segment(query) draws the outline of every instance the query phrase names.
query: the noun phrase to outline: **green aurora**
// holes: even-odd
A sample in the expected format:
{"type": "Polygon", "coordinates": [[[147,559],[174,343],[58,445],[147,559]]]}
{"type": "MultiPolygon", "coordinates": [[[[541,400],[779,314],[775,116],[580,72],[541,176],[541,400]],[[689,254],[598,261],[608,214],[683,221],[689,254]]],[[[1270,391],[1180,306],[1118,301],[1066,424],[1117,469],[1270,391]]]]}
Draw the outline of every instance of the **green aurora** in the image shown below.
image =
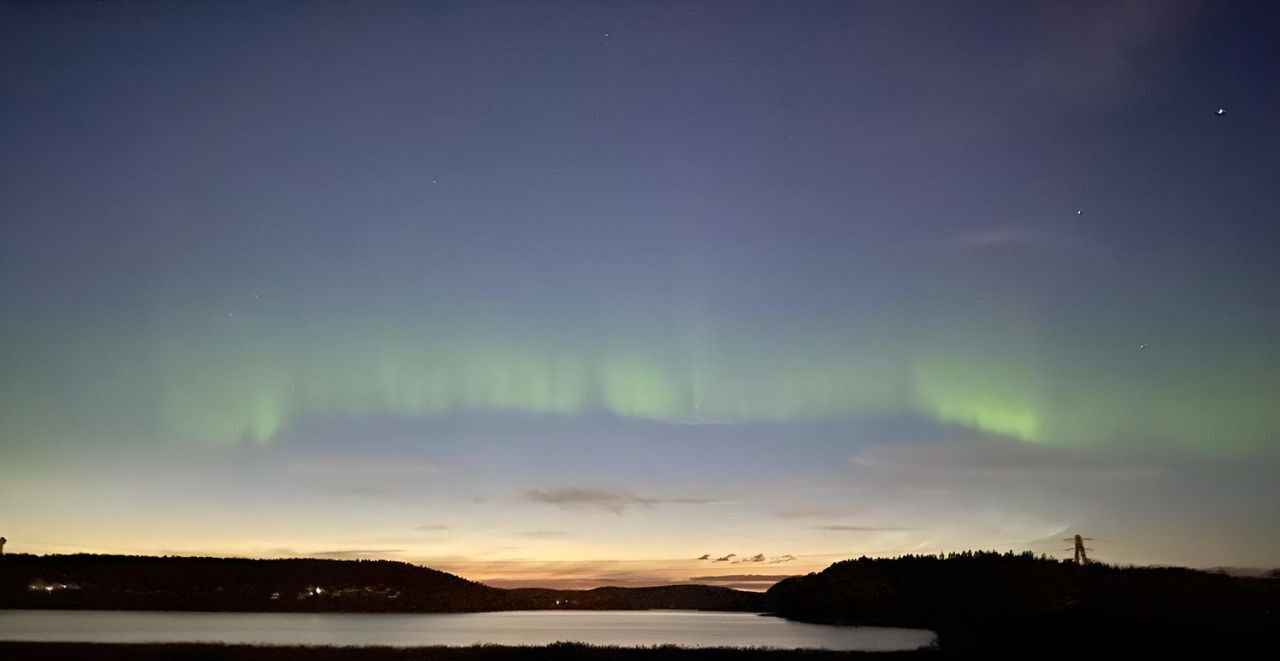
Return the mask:
{"type": "Polygon", "coordinates": [[[699,343],[669,332],[586,332],[565,320],[530,325],[511,318],[500,327],[544,329],[531,335],[492,332],[498,323],[431,325],[418,319],[369,329],[348,323],[291,325],[288,320],[246,315],[224,319],[203,330],[46,338],[6,355],[6,363],[25,377],[7,379],[4,416],[7,439],[57,439],[86,433],[123,439],[207,443],[270,442],[282,429],[307,416],[427,416],[456,411],[513,411],[557,415],[603,412],[625,417],[685,423],[782,422],[887,416],[917,416],[1025,441],[1071,446],[1156,444],[1196,452],[1237,452],[1264,449],[1280,417],[1266,402],[1267,374],[1243,364],[1193,362],[1176,367],[1191,378],[1151,381],[1149,361],[1169,359],[1156,348],[1118,347],[1105,365],[1072,345],[1051,346],[1029,326],[989,328],[973,321],[933,315],[927,327],[901,330],[902,320],[827,320],[816,330],[792,329],[784,346],[763,334],[718,329],[704,320],[699,343]]]}

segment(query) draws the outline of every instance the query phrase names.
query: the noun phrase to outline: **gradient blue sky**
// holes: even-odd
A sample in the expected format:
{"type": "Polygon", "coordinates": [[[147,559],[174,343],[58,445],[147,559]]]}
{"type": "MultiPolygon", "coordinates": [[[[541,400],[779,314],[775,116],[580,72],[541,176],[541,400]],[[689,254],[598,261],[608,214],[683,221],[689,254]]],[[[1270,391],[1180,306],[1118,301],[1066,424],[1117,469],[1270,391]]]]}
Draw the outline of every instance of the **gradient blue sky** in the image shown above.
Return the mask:
{"type": "Polygon", "coordinates": [[[0,529],[14,549],[404,558],[502,584],[630,584],[807,572],[846,556],[984,547],[1061,551],[1060,537],[1090,533],[1102,560],[1210,565],[1280,564],[1275,470],[1280,467],[1280,200],[1280,11],[1270,2],[852,2],[354,3],[0,2],[0,529]]]}

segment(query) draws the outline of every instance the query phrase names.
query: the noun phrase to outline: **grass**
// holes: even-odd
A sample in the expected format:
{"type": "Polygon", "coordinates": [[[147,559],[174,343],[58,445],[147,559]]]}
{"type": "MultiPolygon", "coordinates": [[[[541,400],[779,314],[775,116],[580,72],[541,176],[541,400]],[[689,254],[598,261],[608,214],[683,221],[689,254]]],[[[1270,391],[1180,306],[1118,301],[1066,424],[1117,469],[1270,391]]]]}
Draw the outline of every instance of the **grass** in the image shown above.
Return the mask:
{"type": "Polygon", "coordinates": [[[0,659],[91,659],[95,661],[139,660],[143,661],[181,659],[188,661],[268,661],[296,659],[310,661],[498,661],[778,661],[793,659],[804,661],[845,661],[870,658],[890,660],[923,658],[936,658],[936,653],[929,650],[914,652],[843,652],[820,650],[785,650],[761,648],[683,648],[675,646],[635,647],[599,646],[562,642],[544,646],[517,646],[481,645],[466,647],[369,647],[269,646],[176,643],[143,644],[0,642],[0,659]]]}

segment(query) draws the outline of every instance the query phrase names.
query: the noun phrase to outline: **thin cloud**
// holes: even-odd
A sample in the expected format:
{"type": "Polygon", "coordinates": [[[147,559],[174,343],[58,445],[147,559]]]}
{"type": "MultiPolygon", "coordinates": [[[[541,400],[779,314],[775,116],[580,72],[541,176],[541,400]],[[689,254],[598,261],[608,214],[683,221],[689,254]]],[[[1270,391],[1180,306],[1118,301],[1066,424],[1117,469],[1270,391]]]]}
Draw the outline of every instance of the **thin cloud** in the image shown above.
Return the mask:
{"type": "Polygon", "coordinates": [[[1052,227],[1047,225],[1013,224],[978,228],[967,231],[955,239],[953,245],[961,253],[982,253],[996,250],[1011,251],[1015,250],[1088,256],[1106,251],[1103,245],[1085,239],[1082,235],[1065,227],[1052,227]]]}
{"type": "Polygon", "coordinates": [[[377,556],[403,553],[404,549],[345,549],[343,550],[334,550],[314,552],[309,554],[316,557],[345,559],[349,559],[372,556],[377,556]]]}
{"type": "Polygon", "coordinates": [[[668,499],[645,497],[621,490],[588,489],[580,488],[558,488],[549,490],[533,489],[526,490],[524,494],[525,499],[531,502],[553,505],[565,508],[577,508],[596,509],[615,514],[621,514],[629,509],[638,508],[647,509],[659,504],[705,504],[717,502],[711,499],[684,497],[668,499]]]}
{"type": "Polygon", "coordinates": [[[1038,10],[1042,30],[1037,36],[1041,51],[1029,63],[1027,77],[1038,85],[1047,85],[1065,97],[1086,105],[1105,106],[1125,101],[1158,75],[1164,65],[1175,53],[1181,36],[1204,10],[1201,2],[1166,2],[1158,0],[1123,0],[1103,3],[1042,3],[1038,10]]]}
{"type": "MultiPolygon", "coordinates": [[[[714,563],[727,562],[731,564],[758,563],[778,564],[793,561],[796,559],[794,555],[787,554],[769,557],[762,553],[756,554],[752,556],[739,556],[733,553],[725,555],[710,561],[714,563]]],[[[698,558],[698,560],[705,560],[710,559],[710,555],[708,554],[698,558]]]]}
{"type": "Polygon", "coordinates": [[[867,449],[851,459],[851,463],[865,468],[922,471],[964,472],[974,474],[1015,474],[1079,473],[1135,475],[1149,475],[1163,472],[1162,468],[1116,455],[1050,446],[991,436],[958,438],[950,442],[896,446],[885,445],[867,449]]]}
{"type": "Polygon", "coordinates": [[[381,478],[422,477],[439,473],[445,470],[441,465],[421,458],[405,457],[376,457],[345,455],[327,455],[299,458],[287,463],[285,470],[303,477],[320,479],[336,477],[349,478],[381,478]]]}
{"type": "Polygon", "coordinates": [[[868,526],[846,525],[824,525],[820,526],[813,526],[812,529],[817,530],[848,532],[889,532],[916,531],[920,528],[906,527],[886,527],[868,526]]]}
{"type": "Polygon", "coordinates": [[[414,530],[425,532],[434,532],[450,530],[451,526],[440,524],[436,524],[434,525],[424,525],[416,526],[414,530]]]}
{"type": "Polygon", "coordinates": [[[663,499],[658,499],[654,501],[659,503],[680,504],[715,504],[725,502],[716,499],[708,498],[686,497],[677,497],[679,498],[663,499]]]}

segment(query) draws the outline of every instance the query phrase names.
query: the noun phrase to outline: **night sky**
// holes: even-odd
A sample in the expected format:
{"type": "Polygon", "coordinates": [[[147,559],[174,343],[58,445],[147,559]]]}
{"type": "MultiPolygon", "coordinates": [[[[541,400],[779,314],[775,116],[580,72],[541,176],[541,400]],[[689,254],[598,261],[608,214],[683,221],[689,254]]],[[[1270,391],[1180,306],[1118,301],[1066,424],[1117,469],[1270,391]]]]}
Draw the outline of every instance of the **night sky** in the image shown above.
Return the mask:
{"type": "Polygon", "coordinates": [[[0,529],[10,550],[391,558],[414,561],[502,585],[623,585],[805,573],[845,557],[983,547],[1063,554],[1061,538],[1082,532],[1104,562],[1280,566],[1280,170],[1280,7],[1271,2],[648,2],[348,3],[0,2],[0,529]]]}

